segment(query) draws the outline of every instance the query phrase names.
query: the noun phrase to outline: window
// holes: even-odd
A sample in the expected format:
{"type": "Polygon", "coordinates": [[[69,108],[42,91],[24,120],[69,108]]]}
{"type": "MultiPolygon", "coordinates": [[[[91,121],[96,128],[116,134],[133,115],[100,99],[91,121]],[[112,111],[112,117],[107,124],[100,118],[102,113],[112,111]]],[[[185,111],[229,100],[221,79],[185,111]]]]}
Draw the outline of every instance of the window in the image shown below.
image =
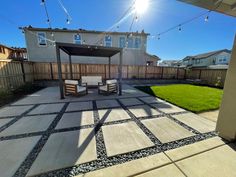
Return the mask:
{"type": "Polygon", "coordinates": [[[81,39],[81,35],[79,34],[75,34],[74,37],[74,43],[77,44],[82,44],[81,39]]]}
{"type": "Polygon", "coordinates": [[[46,46],[47,45],[46,38],[46,33],[44,32],[39,32],[38,34],[37,32],[38,38],[38,45],[41,46],[46,46]]]}
{"type": "Polygon", "coordinates": [[[127,40],[128,45],[126,46],[129,48],[133,48],[133,38],[132,37],[128,37],[127,40]]]}
{"type": "Polygon", "coordinates": [[[120,37],[120,48],[125,48],[125,37],[120,37]]]}
{"type": "Polygon", "coordinates": [[[0,53],[4,53],[5,55],[5,52],[4,47],[1,47],[0,45],[0,53]]]}
{"type": "Polygon", "coordinates": [[[138,48],[136,49],[141,48],[141,38],[137,37],[135,39],[135,48],[138,48]]]}
{"type": "Polygon", "coordinates": [[[108,47],[112,47],[112,40],[111,36],[105,36],[105,46],[108,47]]]}

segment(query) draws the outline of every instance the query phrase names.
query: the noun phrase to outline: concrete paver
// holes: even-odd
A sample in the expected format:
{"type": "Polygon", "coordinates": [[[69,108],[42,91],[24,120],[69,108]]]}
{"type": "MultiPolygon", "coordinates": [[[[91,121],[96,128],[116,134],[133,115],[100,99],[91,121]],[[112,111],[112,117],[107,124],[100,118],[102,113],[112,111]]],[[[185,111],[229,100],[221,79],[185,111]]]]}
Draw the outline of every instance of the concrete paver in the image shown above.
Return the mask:
{"type": "Polygon", "coordinates": [[[175,113],[185,111],[185,110],[174,105],[169,103],[162,103],[158,104],[152,104],[152,105],[161,111],[165,113],[175,113]]]}
{"type": "Polygon", "coordinates": [[[28,115],[39,114],[55,113],[59,113],[64,105],[63,103],[58,103],[60,104],[44,104],[40,105],[28,113],[28,115]]]}
{"type": "Polygon", "coordinates": [[[163,167],[158,168],[154,170],[149,171],[145,173],[135,176],[136,177],[185,177],[185,176],[175,165],[171,164],[169,165],[167,165],[163,167]]]}
{"type": "Polygon", "coordinates": [[[98,110],[100,120],[104,121],[105,122],[110,122],[122,120],[130,119],[130,117],[126,111],[122,108],[115,108],[111,109],[108,109],[98,110]]]}
{"type": "Polygon", "coordinates": [[[9,106],[7,107],[1,108],[0,111],[0,117],[3,117],[16,116],[20,115],[25,112],[31,108],[33,107],[31,106],[9,106]]]}
{"type": "Polygon", "coordinates": [[[145,120],[142,121],[142,122],[162,143],[165,143],[178,140],[189,137],[194,135],[193,133],[184,128],[173,121],[165,117],[160,118],[145,120]]]}
{"type": "Polygon", "coordinates": [[[218,117],[219,113],[219,110],[215,110],[213,111],[209,111],[201,113],[198,114],[198,115],[203,117],[214,122],[217,122],[218,117]]]}
{"type": "Polygon", "coordinates": [[[108,157],[109,156],[113,156],[119,154],[121,154],[138,150],[153,146],[154,145],[151,141],[137,125],[133,122],[129,122],[127,123],[117,124],[113,125],[103,126],[102,128],[106,149],[108,157]]]}
{"type": "Polygon", "coordinates": [[[215,130],[216,125],[217,124],[209,120],[203,118],[195,114],[191,113],[188,113],[184,114],[174,115],[172,116],[181,122],[185,124],[202,133],[210,132],[215,130]]]}
{"type": "Polygon", "coordinates": [[[150,170],[154,168],[159,168],[157,167],[162,166],[170,163],[171,161],[163,154],[165,153],[160,153],[158,154],[153,155],[143,158],[142,158],[128,162],[121,164],[120,164],[106,168],[91,172],[87,173],[83,175],[75,176],[78,177],[122,177],[126,177],[135,175],[141,173],[141,172],[150,170]]]}
{"type": "Polygon", "coordinates": [[[194,156],[180,161],[176,163],[187,176],[196,177],[235,177],[236,175],[236,169],[235,171],[236,163],[236,145],[230,144],[233,146],[226,145],[219,147],[203,153],[194,156]]]}
{"type": "Polygon", "coordinates": [[[0,144],[0,176],[5,177],[12,177],[17,170],[21,164],[25,159],[40,138],[40,136],[33,136],[35,137],[19,138],[21,139],[9,140],[1,141],[0,144]]]}
{"type": "Polygon", "coordinates": [[[98,100],[100,101],[96,101],[97,107],[98,108],[109,108],[120,107],[120,104],[115,100],[98,100]]]}
{"type": "Polygon", "coordinates": [[[155,103],[161,103],[165,102],[165,101],[155,97],[149,96],[151,97],[141,97],[140,99],[146,103],[150,104],[155,103]]]}
{"type": "Polygon", "coordinates": [[[75,127],[79,126],[90,125],[94,124],[94,120],[93,111],[80,111],[82,112],[65,113],[63,115],[61,119],[58,124],[57,123],[56,129],[60,129],[64,128],[75,127]]]}
{"type": "Polygon", "coordinates": [[[129,110],[137,117],[146,117],[151,116],[160,115],[161,113],[147,105],[139,105],[141,106],[136,106],[128,107],[129,110]]]}
{"type": "Polygon", "coordinates": [[[55,113],[54,115],[46,115],[34,116],[30,116],[24,117],[19,120],[9,127],[0,133],[0,136],[7,136],[21,134],[30,133],[47,130],[47,129],[55,118],[56,117],[55,113]]]}
{"type": "Polygon", "coordinates": [[[126,106],[138,105],[143,104],[142,102],[135,98],[126,98],[124,99],[120,99],[121,103],[125,105],[126,106]]]}
{"type": "Polygon", "coordinates": [[[29,176],[38,174],[49,171],[58,169],[72,166],[76,164],[79,164],[96,160],[97,156],[96,151],[96,145],[94,132],[91,128],[89,129],[82,129],[77,131],[73,131],[58,133],[51,135],[36,159],[33,164],[27,175],[29,176]]]}
{"type": "Polygon", "coordinates": [[[92,102],[90,101],[86,101],[84,102],[74,102],[69,104],[66,110],[66,112],[71,111],[76,111],[89,110],[93,108],[92,102]]]}
{"type": "Polygon", "coordinates": [[[225,142],[219,137],[212,137],[214,138],[209,138],[209,139],[198,142],[188,145],[175,149],[164,152],[174,161],[180,160],[187,157],[203,152],[208,150],[225,144],[225,142]]]}

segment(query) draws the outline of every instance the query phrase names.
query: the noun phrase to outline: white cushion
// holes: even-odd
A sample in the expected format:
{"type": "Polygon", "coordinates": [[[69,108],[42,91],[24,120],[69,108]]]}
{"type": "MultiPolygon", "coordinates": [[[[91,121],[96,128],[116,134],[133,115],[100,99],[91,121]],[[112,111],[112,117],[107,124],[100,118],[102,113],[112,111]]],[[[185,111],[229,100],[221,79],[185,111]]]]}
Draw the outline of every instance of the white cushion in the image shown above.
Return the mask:
{"type": "Polygon", "coordinates": [[[77,85],[77,90],[78,94],[80,92],[86,91],[86,87],[78,86],[77,85]]]}
{"type": "Polygon", "coordinates": [[[117,80],[115,79],[111,80],[106,80],[106,84],[116,84],[117,82],[117,80]]]}
{"type": "Polygon", "coordinates": [[[87,83],[87,85],[97,86],[99,82],[102,82],[102,76],[83,76],[81,77],[82,83],[87,83]]]}
{"type": "Polygon", "coordinates": [[[65,80],[65,84],[67,84],[78,85],[78,81],[76,80],[65,80]]]}
{"type": "Polygon", "coordinates": [[[109,91],[107,89],[107,85],[103,85],[105,86],[100,86],[99,89],[103,91],[109,91]]]}

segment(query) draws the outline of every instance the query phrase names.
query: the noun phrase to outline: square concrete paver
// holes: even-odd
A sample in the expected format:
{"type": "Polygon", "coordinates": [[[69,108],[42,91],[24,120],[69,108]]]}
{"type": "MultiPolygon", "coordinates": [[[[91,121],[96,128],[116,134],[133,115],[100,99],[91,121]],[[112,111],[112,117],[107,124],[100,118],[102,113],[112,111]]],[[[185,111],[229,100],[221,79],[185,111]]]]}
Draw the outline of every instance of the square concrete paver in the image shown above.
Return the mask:
{"type": "Polygon", "coordinates": [[[111,109],[106,109],[98,110],[100,120],[104,121],[105,122],[110,122],[122,120],[130,119],[130,117],[126,111],[122,108],[115,108],[111,109]]]}
{"type": "Polygon", "coordinates": [[[102,128],[106,149],[107,153],[108,156],[112,156],[125,153],[134,151],[142,149],[149,147],[154,146],[154,145],[151,141],[139,127],[133,122],[130,122],[126,123],[112,125],[104,126],[102,128]]]}
{"type": "Polygon", "coordinates": [[[4,126],[5,125],[12,120],[14,119],[11,118],[7,118],[9,119],[0,119],[0,127],[4,126]]]}
{"type": "Polygon", "coordinates": [[[92,110],[93,108],[93,106],[92,101],[86,101],[84,102],[78,102],[70,103],[67,108],[66,111],[66,112],[71,111],[77,111],[88,110],[92,110]]]}
{"type": "Polygon", "coordinates": [[[231,146],[226,145],[216,148],[200,154],[193,156],[181,161],[177,162],[176,163],[181,170],[188,176],[195,177],[235,177],[236,175],[236,169],[235,171],[236,163],[236,146],[235,144],[231,146]]]}
{"type": "Polygon", "coordinates": [[[1,141],[0,144],[0,176],[5,177],[12,177],[17,170],[36,144],[40,138],[40,136],[33,136],[35,137],[22,138],[18,139],[1,141]]]}
{"type": "Polygon", "coordinates": [[[109,108],[120,107],[120,104],[115,100],[98,100],[100,101],[96,101],[97,107],[98,108],[109,108]]]}
{"type": "Polygon", "coordinates": [[[206,151],[210,149],[212,149],[225,144],[225,142],[219,137],[215,137],[205,140],[201,141],[188,145],[175,149],[164,152],[170,157],[171,160],[175,161],[180,160],[187,157],[192,156],[199,153],[206,151]]]}
{"type": "Polygon", "coordinates": [[[94,124],[94,120],[93,111],[82,111],[80,112],[68,113],[64,113],[61,119],[58,124],[57,123],[56,129],[59,129],[73,127],[81,126],[94,124]]]}
{"type": "Polygon", "coordinates": [[[136,177],[185,177],[185,176],[175,165],[171,164],[169,165],[167,165],[163,167],[158,168],[154,170],[149,171],[145,173],[135,176],[136,177]]]}
{"type": "Polygon", "coordinates": [[[34,106],[9,106],[7,107],[1,108],[0,111],[0,117],[5,117],[14,116],[18,116],[22,114],[34,106]]]}
{"type": "Polygon", "coordinates": [[[31,176],[45,172],[68,167],[96,160],[97,156],[96,151],[96,146],[95,137],[93,129],[89,128],[90,129],[81,129],[81,130],[65,132],[52,134],[34,162],[27,175],[31,176]]]}
{"type": "Polygon", "coordinates": [[[160,115],[161,113],[147,105],[139,105],[141,106],[136,106],[128,107],[129,110],[137,117],[146,117],[160,115]]]}
{"type": "Polygon", "coordinates": [[[0,136],[6,136],[22,134],[43,131],[47,130],[47,129],[55,118],[57,116],[55,115],[41,115],[39,116],[30,116],[24,117],[19,120],[9,127],[0,133],[0,136]]]}
{"type": "Polygon", "coordinates": [[[119,99],[123,105],[128,106],[137,105],[144,104],[142,102],[135,98],[127,98],[123,99],[119,99]]]}
{"type": "Polygon", "coordinates": [[[60,112],[64,105],[64,103],[60,103],[58,104],[46,104],[40,105],[28,113],[28,115],[39,114],[55,113],[59,113],[60,112]]]}
{"type": "Polygon", "coordinates": [[[165,113],[174,113],[181,112],[185,111],[185,110],[176,106],[172,104],[166,103],[166,102],[164,103],[156,104],[152,104],[152,105],[161,111],[165,113]]]}
{"type": "Polygon", "coordinates": [[[150,104],[155,103],[161,103],[166,102],[158,98],[154,97],[141,97],[140,99],[146,103],[150,104]]]}
{"type": "Polygon", "coordinates": [[[147,120],[143,120],[142,122],[157,138],[163,143],[167,143],[169,142],[178,140],[189,137],[194,135],[193,133],[184,128],[173,121],[165,117],[161,118],[159,118],[147,120]]]}
{"type": "Polygon", "coordinates": [[[204,133],[214,131],[216,126],[216,123],[209,120],[203,118],[195,114],[191,113],[187,113],[185,114],[173,115],[173,117],[187,125],[200,132],[200,133],[204,133]]]}

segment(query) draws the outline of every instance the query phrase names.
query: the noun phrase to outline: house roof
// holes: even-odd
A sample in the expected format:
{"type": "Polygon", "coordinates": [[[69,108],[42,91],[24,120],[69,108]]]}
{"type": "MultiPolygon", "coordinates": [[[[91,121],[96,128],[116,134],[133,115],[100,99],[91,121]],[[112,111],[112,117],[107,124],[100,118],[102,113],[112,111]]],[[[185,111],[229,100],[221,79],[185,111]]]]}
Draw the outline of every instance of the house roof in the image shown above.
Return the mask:
{"type": "Polygon", "coordinates": [[[61,28],[63,29],[57,28],[37,28],[30,26],[26,27],[22,27],[18,28],[21,29],[25,31],[27,30],[30,31],[38,31],[55,32],[65,32],[82,33],[91,33],[95,34],[93,33],[100,34],[110,34],[125,35],[129,35],[131,33],[134,35],[141,35],[146,36],[150,35],[149,33],[145,33],[144,30],[141,32],[111,32],[101,31],[93,30],[77,29],[73,29],[61,28]]]}
{"type": "Polygon", "coordinates": [[[15,50],[14,49],[5,45],[1,44],[0,45],[1,46],[7,48],[11,50],[15,50]]]}
{"type": "Polygon", "coordinates": [[[158,61],[161,60],[158,56],[149,54],[150,53],[144,53],[148,56],[154,58],[158,61]]]}

